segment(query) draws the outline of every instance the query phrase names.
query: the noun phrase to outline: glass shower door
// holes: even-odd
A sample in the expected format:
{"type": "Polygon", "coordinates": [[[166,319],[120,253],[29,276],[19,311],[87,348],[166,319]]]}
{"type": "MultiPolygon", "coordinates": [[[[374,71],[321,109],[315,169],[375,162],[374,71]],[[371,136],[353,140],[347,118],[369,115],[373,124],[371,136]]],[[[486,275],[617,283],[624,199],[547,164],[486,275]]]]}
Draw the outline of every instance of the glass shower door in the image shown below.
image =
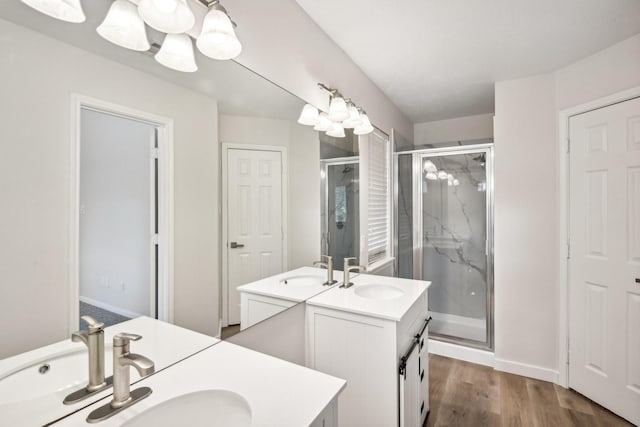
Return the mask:
{"type": "Polygon", "coordinates": [[[414,190],[414,229],[418,229],[422,238],[418,250],[414,251],[414,276],[432,282],[429,292],[429,310],[433,318],[429,332],[446,340],[468,343],[480,347],[492,347],[491,330],[492,323],[491,266],[489,233],[490,229],[491,181],[489,164],[491,159],[490,148],[473,151],[468,150],[424,152],[413,154],[414,178],[419,173],[421,177],[414,190]]]}

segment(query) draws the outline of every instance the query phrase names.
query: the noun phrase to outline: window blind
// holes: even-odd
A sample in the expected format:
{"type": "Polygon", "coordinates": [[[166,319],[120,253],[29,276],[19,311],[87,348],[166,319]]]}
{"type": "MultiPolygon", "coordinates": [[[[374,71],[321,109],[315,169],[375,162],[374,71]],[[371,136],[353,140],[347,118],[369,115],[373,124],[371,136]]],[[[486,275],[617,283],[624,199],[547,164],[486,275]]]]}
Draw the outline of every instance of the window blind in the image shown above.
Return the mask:
{"type": "Polygon", "coordinates": [[[376,131],[370,135],[367,147],[367,191],[367,244],[368,266],[385,259],[390,256],[390,169],[389,140],[387,136],[376,131]]]}

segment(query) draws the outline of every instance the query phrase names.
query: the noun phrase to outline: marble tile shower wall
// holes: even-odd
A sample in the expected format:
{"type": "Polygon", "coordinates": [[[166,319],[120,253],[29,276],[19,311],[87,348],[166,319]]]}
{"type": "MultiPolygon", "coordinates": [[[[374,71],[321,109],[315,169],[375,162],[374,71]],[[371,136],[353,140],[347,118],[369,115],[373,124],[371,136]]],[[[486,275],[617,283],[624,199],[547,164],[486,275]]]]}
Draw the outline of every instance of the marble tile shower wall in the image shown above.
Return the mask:
{"type": "Polygon", "coordinates": [[[334,258],[334,269],[343,270],[343,261],[345,257],[359,257],[359,242],[357,237],[359,232],[359,187],[358,183],[359,173],[359,164],[339,164],[329,166],[327,174],[328,192],[328,230],[330,234],[329,254],[334,258]]]}
{"type": "Polygon", "coordinates": [[[449,186],[446,180],[438,181],[424,180],[425,188],[423,192],[423,229],[424,235],[423,248],[423,270],[425,278],[433,282],[429,297],[431,310],[438,312],[477,319],[484,319],[486,315],[487,267],[485,251],[486,235],[486,192],[485,169],[477,159],[477,153],[464,155],[446,156],[433,159],[439,169],[452,173],[459,182],[459,186],[449,186]]]}

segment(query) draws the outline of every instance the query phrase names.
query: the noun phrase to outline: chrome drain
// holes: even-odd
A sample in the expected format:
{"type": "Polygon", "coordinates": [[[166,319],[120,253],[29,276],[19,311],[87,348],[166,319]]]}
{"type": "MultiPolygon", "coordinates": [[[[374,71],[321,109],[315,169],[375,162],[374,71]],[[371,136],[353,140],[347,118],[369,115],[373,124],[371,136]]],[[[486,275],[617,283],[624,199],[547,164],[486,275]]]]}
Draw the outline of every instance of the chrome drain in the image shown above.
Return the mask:
{"type": "Polygon", "coordinates": [[[47,374],[50,369],[50,365],[48,364],[44,364],[39,367],[38,372],[41,374],[47,374]]]}

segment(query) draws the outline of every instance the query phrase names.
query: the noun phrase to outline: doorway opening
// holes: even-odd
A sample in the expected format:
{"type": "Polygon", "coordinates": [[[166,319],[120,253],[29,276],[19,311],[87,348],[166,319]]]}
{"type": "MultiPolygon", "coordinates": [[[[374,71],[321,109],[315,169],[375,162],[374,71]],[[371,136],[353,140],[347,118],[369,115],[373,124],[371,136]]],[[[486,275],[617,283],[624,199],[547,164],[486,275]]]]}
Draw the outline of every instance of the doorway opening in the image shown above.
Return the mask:
{"type": "Polygon", "coordinates": [[[72,248],[72,279],[70,331],[85,327],[80,320],[81,316],[89,315],[106,327],[140,316],[146,316],[170,322],[170,244],[172,240],[170,231],[171,181],[169,174],[171,120],[80,96],[74,96],[74,167],[72,173],[72,248]]]}

